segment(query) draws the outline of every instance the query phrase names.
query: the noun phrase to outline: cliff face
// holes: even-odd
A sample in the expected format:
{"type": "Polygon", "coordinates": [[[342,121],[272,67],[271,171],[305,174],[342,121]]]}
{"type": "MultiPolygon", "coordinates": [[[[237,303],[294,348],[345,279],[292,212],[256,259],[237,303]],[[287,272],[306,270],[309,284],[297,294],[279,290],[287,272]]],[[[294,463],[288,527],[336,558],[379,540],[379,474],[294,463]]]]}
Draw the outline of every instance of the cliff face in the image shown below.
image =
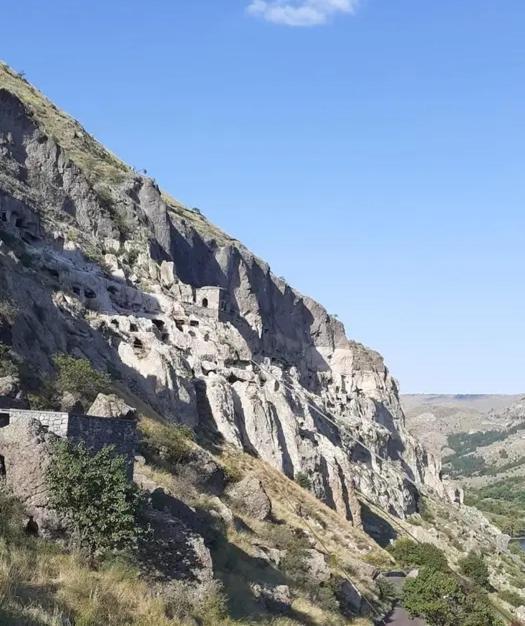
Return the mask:
{"type": "Polygon", "coordinates": [[[0,322],[0,339],[43,374],[51,371],[51,356],[59,351],[84,357],[119,379],[121,388],[130,390],[167,418],[193,426],[197,432],[257,454],[290,477],[306,472],[317,497],[351,518],[354,486],[375,502],[402,517],[417,507],[417,489],[352,439],[357,438],[378,455],[388,458],[417,483],[444,494],[438,464],[407,432],[397,388],[380,355],[346,338],[344,327],[319,304],[302,295],[271,273],[269,266],[196,213],[161,192],[154,181],[128,168],[94,141],[77,123],[63,114],[5,66],[0,68],[0,299],[18,311],[13,325],[0,322]],[[324,417],[324,413],[331,415],[337,426],[324,417]]]}

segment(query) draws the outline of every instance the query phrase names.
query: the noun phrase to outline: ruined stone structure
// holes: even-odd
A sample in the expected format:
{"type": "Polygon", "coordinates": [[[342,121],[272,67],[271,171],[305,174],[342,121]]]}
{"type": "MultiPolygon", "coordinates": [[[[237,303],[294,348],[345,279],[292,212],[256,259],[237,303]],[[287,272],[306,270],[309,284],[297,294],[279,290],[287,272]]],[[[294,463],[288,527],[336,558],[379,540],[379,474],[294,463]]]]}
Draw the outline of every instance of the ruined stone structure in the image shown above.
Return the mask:
{"type": "Polygon", "coordinates": [[[65,438],[77,442],[84,442],[88,448],[96,452],[106,446],[114,446],[115,453],[125,458],[129,477],[132,478],[136,443],[136,421],[132,419],[109,418],[86,415],[76,415],[63,412],[37,411],[14,409],[1,409],[0,414],[0,429],[13,425],[36,420],[49,432],[61,438],[65,438]]]}

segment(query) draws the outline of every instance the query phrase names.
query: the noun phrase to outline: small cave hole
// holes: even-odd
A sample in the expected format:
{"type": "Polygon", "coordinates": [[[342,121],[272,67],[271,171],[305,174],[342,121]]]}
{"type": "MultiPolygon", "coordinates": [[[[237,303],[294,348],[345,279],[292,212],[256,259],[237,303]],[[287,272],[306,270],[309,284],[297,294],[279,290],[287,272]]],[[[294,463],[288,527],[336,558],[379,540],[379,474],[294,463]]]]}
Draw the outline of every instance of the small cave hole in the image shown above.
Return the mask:
{"type": "Polygon", "coordinates": [[[202,307],[204,308],[208,308],[209,304],[209,303],[207,298],[203,298],[202,301],[202,307]]]}
{"type": "Polygon", "coordinates": [[[117,295],[119,291],[118,288],[112,285],[110,285],[107,287],[107,291],[113,295],[117,295]]]}
{"type": "Polygon", "coordinates": [[[190,320],[190,326],[194,327],[198,327],[199,325],[199,321],[195,320],[190,320]]]}
{"type": "Polygon", "coordinates": [[[175,320],[175,324],[177,329],[181,332],[183,332],[183,328],[184,322],[181,320],[175,320]]]}
{"type": "Polygon", "coordinates": [[[0,415],[0,428],[3,428],[9,425],[10,421],[10,417],[9,413],[1,412],[0,415]]]}
{"type": "Polygon", "coordinates": [[[165,328],[165,324],[163,320],[157,319],[153,319],[152,322],[157,328],[157,329],[161,331],[165,328]]]}
{"type": "Polygon", "coordinates": [[[37,522],[35,521],[33,516],[29,516],[29,518],[27,522],[25,527],[25,531],[28,535],[36,537],[40,536],[39,535],[39,527],[37,522]]]}
{"type": "Polygon", "coordinates": [[[5,457],[1,455],[0,456],[0,479],[4,479],[6,476],[6,472],[5,457]]]}
{"type": "Polygon", "coordinates": [[[138,332],[138,325],[132,322],[130,324],[130,332],[138,332]]]}
{"type": "Polygon", "coordinates": [[[85,288],[84,290],[84,294],[86,298],[90,299],[94,299],[96,298],[96,294],[93,290],[89,288],[85,288]]]}

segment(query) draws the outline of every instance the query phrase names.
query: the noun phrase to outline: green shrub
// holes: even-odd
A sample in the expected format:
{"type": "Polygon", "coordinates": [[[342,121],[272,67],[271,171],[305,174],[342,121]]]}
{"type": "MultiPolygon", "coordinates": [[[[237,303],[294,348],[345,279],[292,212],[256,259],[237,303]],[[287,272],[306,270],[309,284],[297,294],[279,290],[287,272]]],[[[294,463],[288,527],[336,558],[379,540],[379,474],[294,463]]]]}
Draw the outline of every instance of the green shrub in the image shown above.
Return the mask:
{"type": "Polygon", "coordinates": [[[466,557],[461,559],[459,563],[461,573],[468,577],[479,586],[487,588],[490,586],[489,579],[489,571],[487,565],[486,565],[482,556],[471,551],[466,557]]]}
{"type": "Polygon", "coordinates": [[[405,583],[403,594],[403,604],[411,616],[417,616],[424,617],[429,626],[502,626],[501,622],[494,616],[488,602],[487,597],[465,590],[455,575],[450,572],[439,571],[425,566],[416,578],[405,583]]]}
{"type": "Polygon", "coordinates": [[[508,590],[501,590],[498,594],[501,599],[511,605],[515,607],[521,606],[525,604],[525,597],[516,592],[508,590]]]}
{"type": "Polygon", "coordinates": [[[83,443],[76,445],[66,441],[60,441],[56,445],[47,473],[51,505],[65,518],[72,533],[72,540],[78,548],[87,552],[90,558],[109,552],[125,551],[134,548],[138,539],[139,531],[137,520],[139,497],[136,487],[128,480],[124,457],[115,456],[113,447],[105,447],[94,455],[83,443]]]}
{"type": "Polygon", "coordinates": [[[448,571],[448,566],[446,557],[443,551],[431,544],[427,543],[417,543],[407,538],[400,538],[391,546],[387,549],[397,561],[404,566],[411,566],[426,567],[433,570],[444,571],[448,571]]]}
{"type": "Polygon", "coordinates": [[[92,403],[99,393],[107,393],[110,388],[110,379],[107,374],[95,370],[89,361],[81,358],[77,358],[64,354],[60,354],[55,356],[53,360],[57,370],[57,377],[55,383],[56,390],[60,394],[67,392],[79,397],[87,403],[92,403]]]}
{"type": "Polygon", "coordinates": [[[312,485],[311,482],[310,478],[308,476],[305,472],[298,472],[295,476],[295,481],[298,485],[304,489],[309,490],[310,490],[312,485]]]}
{"type": "Polygon", "coordinates": [[[12,376],[16,376],[18,373],[18,368],[16,364],[10,351],[9,347],[4,344],[0,343],[0,377],[12,376]]]}
{"type": "Polygon", "coordinates": [[[379,597],[384,601],[389,602],[393,602],[399,599],[399,594],[396,588],[391,581],[380,576],[377,580],[377,586],[379,597]]]}

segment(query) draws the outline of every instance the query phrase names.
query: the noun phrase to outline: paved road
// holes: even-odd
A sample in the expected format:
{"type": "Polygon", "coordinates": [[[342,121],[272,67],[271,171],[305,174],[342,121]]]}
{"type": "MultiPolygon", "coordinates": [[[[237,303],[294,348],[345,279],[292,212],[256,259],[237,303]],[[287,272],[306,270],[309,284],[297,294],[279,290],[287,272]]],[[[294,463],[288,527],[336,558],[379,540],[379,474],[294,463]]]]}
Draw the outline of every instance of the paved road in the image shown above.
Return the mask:
{"type": "Polygon", "coordinates": [[[426,626],[426,622],[419,618],[411,618],[404,608],[399,606],[394,608],[393,612],[383,622],[384,626],[426,626]]]}

